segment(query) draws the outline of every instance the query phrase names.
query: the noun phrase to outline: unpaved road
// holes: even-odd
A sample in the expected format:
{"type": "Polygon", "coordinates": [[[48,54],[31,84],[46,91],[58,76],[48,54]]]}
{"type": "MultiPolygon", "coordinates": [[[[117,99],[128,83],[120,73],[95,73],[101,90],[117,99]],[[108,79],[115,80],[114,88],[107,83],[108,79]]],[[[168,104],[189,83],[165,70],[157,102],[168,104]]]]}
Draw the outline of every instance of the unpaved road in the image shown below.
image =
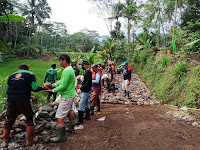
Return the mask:
{"type": "Polygon", "coordinates": [[[60,143],[49,143],[45,145],[45,149],[70,150],[200,150],[200,129],[187,124],[180,121],[175,120],[173,117],[165,116],[163,112],[165,106],[134,106],[122,105],[102,104],[101,113],[93,115],[91,121],[85,121],[83,130],[78,130],[71,134],[67,134],[67,138],[66,142],[60,143]],[[104,122],[97,121],[97,119],[106,115],[106,118],[104,122]]]}

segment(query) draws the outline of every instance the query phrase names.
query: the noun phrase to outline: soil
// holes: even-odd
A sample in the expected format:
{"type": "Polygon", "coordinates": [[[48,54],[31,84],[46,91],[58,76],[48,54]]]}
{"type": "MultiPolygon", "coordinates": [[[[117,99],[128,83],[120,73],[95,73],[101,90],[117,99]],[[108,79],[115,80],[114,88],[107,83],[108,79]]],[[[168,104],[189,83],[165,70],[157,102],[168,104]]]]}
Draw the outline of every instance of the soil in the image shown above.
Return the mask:
{"type": "Polygon", "coordinates": [[[84,124],[84,129],[80,130],[76,130],[73,134],[67,134],[67,140],[62,143],[49,143],[45,145],[45,149],[70,150],[200,150],[200,129],[192,126],[180,121],[176,120],[172,117],[164,115],[165,106],[135,106],[123,105],[101,104],[101,113],[97,113],[91,117],[91,120],[86,120],[84,124]],[[97,119],[102,117],[106,116],[105,121],[97,121],[97,119]]]}
{"type": "Polygon", "coordinates": [[[42,53],[42,57],[38,59],[44,61],[48,61],[53,58],[57,56],[56,55],[48,53],[42,53]]]}

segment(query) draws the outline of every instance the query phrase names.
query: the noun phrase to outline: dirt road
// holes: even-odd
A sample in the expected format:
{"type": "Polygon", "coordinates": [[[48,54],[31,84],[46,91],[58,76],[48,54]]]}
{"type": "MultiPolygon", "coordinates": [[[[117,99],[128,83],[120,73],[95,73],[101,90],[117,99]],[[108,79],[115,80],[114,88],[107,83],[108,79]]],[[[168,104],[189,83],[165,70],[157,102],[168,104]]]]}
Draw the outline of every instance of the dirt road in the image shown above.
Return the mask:
{"type": "Polygon", "coordinates": [[[85,121],[84,129],[75,131],[75,133],[71,134],[67,134],[67,141],[62,143],[57,144],[51,143],[46,144],[45,149],[70,150],[200,150],[200,129],[179,121],[174,120],[174,118],[165,116],[163,112],[163,106],[134,106],[122,105],[102,104],[101,113],[93,115],[91,121],[85,121]],[[104,122],[97,121],[97,119],[106,115],[106,118],[104,122]]]}

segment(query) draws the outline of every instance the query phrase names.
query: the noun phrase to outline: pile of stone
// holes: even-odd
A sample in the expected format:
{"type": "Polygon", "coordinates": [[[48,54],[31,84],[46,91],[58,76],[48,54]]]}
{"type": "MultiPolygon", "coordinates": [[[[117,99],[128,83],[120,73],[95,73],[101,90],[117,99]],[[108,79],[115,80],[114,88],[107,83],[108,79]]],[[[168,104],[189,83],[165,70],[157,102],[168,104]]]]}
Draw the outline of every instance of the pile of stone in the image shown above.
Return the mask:
{"type": "Polygon", "coordinates": [[[118,104],[137,105],[160,105],[160,101],[157,100],[153,95],[148,88],[142,81],[137,74],[132,74],[132,77],[130,87],[130,98],[128,98],[124,96],[124,92],[121,87],[121,83],[123,82],[123,75],[117,74],[115,77],[114,81],[117,88],[117,89],[115,92],[115,94],[110,93],[106,93],[106,89],[104,87],[102,90],[101,98],[101,103],[107,103],[118,104]]]}
{"type": "Polygon", "coordinates": [[[188,124],[192,124],[190,125],[198,127],[200,128],[200,117],[198,117],[192,114],[191,111],[191,110],[194,111],[200,112],[200,110],[198,109],[187,108],[186,106],[179,108],[176,106],[171,105],[166,107],[171,107],[167,112],[166,110],[165,115],[172,116],[178,120],[180,120],[188,124]]]}

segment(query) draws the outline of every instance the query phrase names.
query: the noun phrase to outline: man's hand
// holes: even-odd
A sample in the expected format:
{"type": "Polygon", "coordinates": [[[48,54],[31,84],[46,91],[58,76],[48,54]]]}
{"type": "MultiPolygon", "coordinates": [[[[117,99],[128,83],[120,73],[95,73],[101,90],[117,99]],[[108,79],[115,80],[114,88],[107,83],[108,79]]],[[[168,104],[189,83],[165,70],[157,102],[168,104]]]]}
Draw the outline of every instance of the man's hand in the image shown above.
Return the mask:
{"type": "Polygon", "coordinates": [[[49,92],[53,93],[53,92],[50,88],[49,90],[45,90],[45,92],[49,92]]]}

